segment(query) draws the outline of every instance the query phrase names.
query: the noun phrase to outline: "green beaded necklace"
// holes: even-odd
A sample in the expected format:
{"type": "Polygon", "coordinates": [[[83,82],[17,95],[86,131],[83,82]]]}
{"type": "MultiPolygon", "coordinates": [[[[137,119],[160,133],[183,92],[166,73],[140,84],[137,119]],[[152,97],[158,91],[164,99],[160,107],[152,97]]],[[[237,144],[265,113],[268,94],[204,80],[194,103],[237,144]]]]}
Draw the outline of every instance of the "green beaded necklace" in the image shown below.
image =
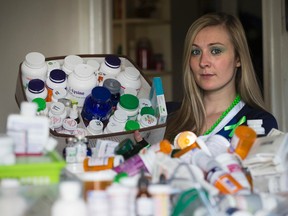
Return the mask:
{"type": "Polygon", "coordinates": [[[213,131],[218,125],[227,115],[240,101],[241,100],[240,95],[237,94],[236,98],[234,100],[231,104],[221,115],[211,127],[212,128],[210,128],[202,135],[207,135],[213,131]]]}

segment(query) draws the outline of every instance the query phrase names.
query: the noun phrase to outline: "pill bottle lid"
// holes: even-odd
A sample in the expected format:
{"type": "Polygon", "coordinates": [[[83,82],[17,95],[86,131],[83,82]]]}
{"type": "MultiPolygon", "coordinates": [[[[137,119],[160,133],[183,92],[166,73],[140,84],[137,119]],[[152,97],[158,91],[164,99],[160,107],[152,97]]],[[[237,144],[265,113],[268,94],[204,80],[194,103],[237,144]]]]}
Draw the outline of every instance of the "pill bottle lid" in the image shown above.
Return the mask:
{"type": "Polygon", "coordinates": [[[109,79],[105,79],[103,83],[103,87],[106,87],[111,93],[112,94],[116,94],[120,92],[121,86],[120,82],[118,80],[111,78],[107,78],[109,79]]]}
{"type": "MultiPolygon", "coordinates": [[[[85,64],[81,63],[83,64],[79,64],[75,66],[74,72],[79,79],[85,79],[85,80],[90,77],[94,75],[94,68],[92,66],[85,64]]],[[[96,80],[96,77],[95,78],[96,80]]]]}
{"type": "Polygon", "coordinates": [[[128,119],[127,113],[125,111],[121,110],[115,110],[114,114],[113,114],[116,120],[120,122],[124,122],[123,123],[127,121],[128,119]]]}
{"type": "Polygon", "coordinates": [[[104,125],[103,124],[100,120],[99,120],[94,119],[90,121],[88,126],[87,129],[90,133],[94,135],[101,134],[102,134],[104,125]]]}
{"type": "Polygon", "coordinates": [[[51,116],[50,118],[49,116],[50,126],[48,126],[52,129],[58,128],[62,126],[63,122],[62,123],[62,118],[59,116],[51,116]]]}
{"type": "Polygon", "coordinates": [[[61,83],[65,81],[66,79],[66,74],[63,70],[59,69],[55,69],[51,71],[49,77],[50,80],[55,83],[61,83]]]}
{"type": "Polygon", "coordinates": [[[182,132],[181,132],[175,137],[174,142],[174,146],[179,147],[179,148],[183,149],[188,146],[192,145],[196,140],[197,136],[191,131],[184,131],[182,132]]]}
{"type": "Polygon", "coordinates": [[[55,102],[51,104],[51,106],[50,110],[52,114],[57,115],[62,115],[60,114],[64,113],[65,109],[65,107],[63,103],[59,102],[55,102]]]}
{"type": "Polygon", "coordinates": [[[36,52],[31,52],[27,54],[25,58],[25,61],[28,66],[32,68],[39,68],[43,66],[44,64],[45,66],[45,57],[42,53],[36,52]]]}
{"type": "Polygon", "coordinates": [[[36,103],[38,107],[37,112],[38,112],[42,111],[46,109],[46,103],[45,99],[41,98],[36,98],[32,100],[32,102],[36,103]]]}
{"type": "Polygon", "coordinates": [[[105,64],[109,67],[115,69],[119,68],[121,63],[121,61],[119,57],[115,55],[107,55],[105,58],[105,64]]]}
{"type": "Polygon", "coordinates": [[[170,154],[172,151],[172,145],[169,140],[165,139],[163,140],[161,140],[159,144],[160,146],[160,151],[166,154],[170,154]]]}
{"type": "Polygon", "coordinates": [[[125,125],[125,129],[126,131],[135,130],[139,130],[140,128],[140,126],[138,122],[133,120],[128,120],[125,125]]]}
{"type": "Polygon", "coordinates": [[[92,91],[92,97],[97,100],[99,100],[105,102],[109,99],[111,98],[111,94],[109,90],[106,88],[102,86],[97,86],[93,88],[92,91]]]}
{"type": "Polygon", "coordinates": [[[75,130],[77,128],[77,124],[76,120],[69,118],[67,118],[63,120],[63,128],[67,130],[75,130]]]}
{"type": "Polygon", "coordinates": [[[134,67],[126,67],[124,71],[127,76],[128,77],[133,80],[137,80],[140,76],[140,72],[134,67]]]}
{"type": "Polygon", "coordinates": [[[32,93],[37,94],[35,93],[40,93],[44,91],[45,85],[44,81],[40,79],[33,79],[29,81],[28,86],[28,90],[32,93]]]}
{"type": "Polygon", "coordinates": [[[141,116],[140,121],[142,127],[148,127],[157,125],[157,118],[154,116],[149,114],[145,114],[141,116]]]}
{"type": "Polygon", "coordinates": [[[120,98],[119,102],[122,107],[126,109],[133,110],[137,109],[139,105],[139,100],[135,95],[129,94],[123,94],[120,98]]]}
{"type": "Polygon", "coordinates": [[[83,59],[79,56],[75,55],[69,55],[65,57],[64,60],[64,65],[67,69],[72,70],[74,69],[76,65],[81,64],[83,63],[83,59]]]}
{"type": "Polygon", "coordinates": [[[95,72],[99,69],[100,65],[100,63],[96,60],[92,59],[88,59],[90,60],[87,60],[86,64],[87,64],[93,67],[95,71],[95,72]]]}
{"type": "Polygon", "coordinates": [[[155,110],[151,107],[142,107],[140,111],[141,116],[142,115],[147,114],[154,116],[155,116],[155,110]]]}

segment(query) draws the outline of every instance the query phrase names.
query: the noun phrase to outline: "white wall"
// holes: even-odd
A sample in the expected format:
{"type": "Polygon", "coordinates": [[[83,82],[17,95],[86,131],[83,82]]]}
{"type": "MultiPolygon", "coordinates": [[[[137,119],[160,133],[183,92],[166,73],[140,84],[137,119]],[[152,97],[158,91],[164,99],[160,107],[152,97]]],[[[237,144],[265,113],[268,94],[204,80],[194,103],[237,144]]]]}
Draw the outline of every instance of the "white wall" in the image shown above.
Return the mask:
{"type": "Polygon", "coordinates": [[[1,105],[0,112],[0,133],[6,132],[6,124],[7,116],[11,113],[18,113],[19,110],[14,97],[19,64],[22,62],[26,54],[32,51],[37,51],[42,53],[47,57],[74,54],[105,53],[109,53],[111,49],[111,2],[110,0],[34,0],[1,0],[0,15],[0,62],[1,66],[0,73],[0,92],[2,92],[0,96],[1,105]]]}
{"type": "Polygon", "coordinates": [[[262,0],[263,33],[264,66],[264,91],[265,101],[267,105],[278,120],[279,128],[281,131],[288,132],[288,114],[287,110],[288,106],[288,101],[287,97],[288,91],[288,60],[287,62],[288,55],[288,34],[285,28],[285,0],[262,0]]]}

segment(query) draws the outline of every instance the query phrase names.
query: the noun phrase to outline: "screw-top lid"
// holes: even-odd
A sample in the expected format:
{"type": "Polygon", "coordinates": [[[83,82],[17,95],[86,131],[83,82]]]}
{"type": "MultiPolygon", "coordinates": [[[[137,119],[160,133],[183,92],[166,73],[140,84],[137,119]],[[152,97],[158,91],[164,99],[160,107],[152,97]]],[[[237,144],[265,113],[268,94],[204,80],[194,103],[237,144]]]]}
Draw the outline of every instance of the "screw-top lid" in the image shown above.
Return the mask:
{"type": "Polygon", "coordinates": [[[120,92],[121,86],[120,82],[118,80],[111,78],[107,78],[109,79],[105,79],[105,82],[104,80],[103,86],[107,88],[111,93],[112,94],[116,94],[120,92]]]}
{"type": "Polygon", "coordinates": [[[77,66],[75,65],[81,64],[83,63],[83,59],[79,56],[75,55],[69,55],[65,57],[64,60],[64,65],[67,69],[72,70],[77,66]]]}
{"type": "Polygon", "coordinates": [[[133,80],[137,80],[140,76],[140,72],[134,67],[126,67],[124,72],[126,73],[124,74],[128,75],[126,76],[133,80]]]}
{"type": "Polygon", "coordinates": [[[41,98],[36,98],[31,101],[35,103],[36,103],[38,107],[37,112],[39,112],[45,110],[46,107],[46,103],[45,99],[41,98]]]}
{"type": "Polygon", "coordinates": [[[120,98],[119,103],[122,107],[126,109],[133,110],[137,109],[139,105],[139,99],[135,96],[131,94],[123,94],[120,98]]]}
{"type": "Polygon", "coordinates": [[[151,107],[142,107],[141,111],[140,109],[140,114],[143,115],[148,114],[154,116],[155,116],[155,110],[151,107]]]}
{"type": "Polygon", "coordinates": [[[44,66],[45,64],[45,56],[42,54],[38,52],[31,52],[27,54],[25,58],[26,63],[29,67],[34,68],[40,68],[44,66]]]}
{"type": "Polygon", "coordinates": [[[20,110],[21,115],[30,116],[35,116],[38,108],[36,103],[29,102],[23,101],[20,106],[20,108],[21,112],[20,110]]]}
{"type": "Polygon", "coordinates": [[[76,120],[69,118],[67,118],[63,120],[63,128],[67,130],[75,130],[77,128],[77,124],[76,120]]]}
{"type": "Polygon", "coordinates": [[[85,80],[89,79],[92,76],[94,76],[94,68],[92,66],[85,64],[79,64],[75,67],[74,71],[75,75],[80,79],[85,80]]]}
{"type": "Polygon", "coordinates": [[[133,120],[128,120],[125,125],[125,130],[128,131],[135,130],[139,130],[140,128],[140,126],[138,122],[133,120]]]}
{"type": "Polygon", "coordinates": [[[142,127],[148,127],[157,125],[157,118],[154,116],[149,114],[145,114],[141,116],[140,121],[142,127]]]}
{"type": "Polygon", "coordinates": [[[174,146],[179,147],[179,148],[183,149],[188,146],[192,145],[196,140],[197,136],[191,131],[184,131],[182,132],[181,132],[175,137],[174,142],[174,146]]]}
{"type": "Polygon", "coordinates": [[[92,97],[97,100],[103,101],[104,102],[108,101],[111,97],[111,95],[110,91],[106,88],[102,86],[97,86],[92,89],[92,97]]]}
{"type": "Polygon", "coordinates": [[[51,71],[49,77],[50,80],[55,83],[61,83],[65,81],[66,79],[66,74],[63,70],[57,69],[55,69],[51,71]]]}
{"type": "Polygon", "coordinates": [[[121,61],[119,57],[115,55],[107,55],[105,58],[105,63],[108,67],[113,68],[115,69],[120,67],[121,61]]]}
{"type": "Polygon", "coordinates": [[[103,123],[99,120],[94,119],[90,121],[88,127],[87,125],[87,130],[93,135],[102,134],[103,132],[103,127],[104,127],[103,123]]]}
{"type": "Polygon", "coordinates": [[[52,114],[57,115],[62,115],[60,114],[64,113],[65,109],[65,107],[63,103],[59,102],[54,102],[56,103],[52,103],[50,110],[52,114]]]}
{"type": "Polygon", "coordinates": [[[31,93],[38,94],[44,91],[45,85],[44,81],[40,79],[33,79],[29,81],[28,85],[28,89],[31,93]]]}

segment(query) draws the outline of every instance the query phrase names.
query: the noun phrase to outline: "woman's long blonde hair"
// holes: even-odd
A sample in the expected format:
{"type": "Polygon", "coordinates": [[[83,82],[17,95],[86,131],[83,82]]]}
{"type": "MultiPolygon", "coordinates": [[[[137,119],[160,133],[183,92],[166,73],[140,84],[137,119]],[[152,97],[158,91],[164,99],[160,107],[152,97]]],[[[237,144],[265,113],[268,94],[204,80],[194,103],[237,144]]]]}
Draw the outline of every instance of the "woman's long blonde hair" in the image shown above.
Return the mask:
{"type": "Polygon", "coordinates": [[[205,111],[203,103],[203,91],[195,82],[190,66],[190,62],[192,47],[195,38],[199,31],[208,26],[223,26],[227,31],[235,51],[235,57],[238,57],[241,63],[241,67],[238,69],[235,80],[236,84],[236,91],[245,103],[253,107],[265,110],[263,98],[259,87],[251,59],[248,45],[243,27],[239,19],[231,15],[222,12],[220,13],[211,13],[204,15],[195,21],[190,27],[186,35],[184,47],[183,72],[184,95],[180,109],[173,115],[171,117],[167,124],[167,127],[165,137],[171,141],[173,140],[176,135],[180,132],[187,130],[193,131],[196,135],[200,135],[202,129],[205,121],[205,111]]]}

